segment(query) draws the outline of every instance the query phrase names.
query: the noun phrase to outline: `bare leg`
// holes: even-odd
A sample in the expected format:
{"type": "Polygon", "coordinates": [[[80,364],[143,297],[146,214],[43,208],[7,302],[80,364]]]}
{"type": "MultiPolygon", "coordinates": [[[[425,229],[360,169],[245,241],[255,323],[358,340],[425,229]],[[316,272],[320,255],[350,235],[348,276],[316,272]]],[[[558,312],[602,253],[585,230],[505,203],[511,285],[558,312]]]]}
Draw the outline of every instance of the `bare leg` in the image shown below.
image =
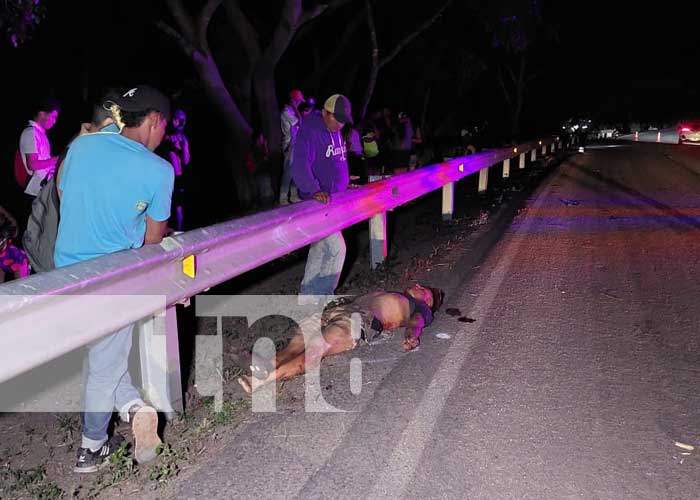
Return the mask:
{"type": "MultiPolygon", "coordinates": [[[[274,382],[278,380],[287,380],[295,377],[301,374],[305,373],[307,364],[320,363],[322,358],[347,351],[353,349],[356,344],[349,331],[336,326],[331,326],[324,332],[322,337],[311,340],[305,350],[294,357],[278,365],[277,369],[270,373],[268,377],[256,384],[259,386],[274,382]]],[[[252,392],[252,386],[250,377],[241,377],[238,381],[247,393],[252,392]]],[[[296,336],[293,340],[297,340],[296,336]]]]}
{"type": "Polygon", "coordinates": [[[263,379],[267,378],[270,372],[304,352],[305,346],[303,336],[298,332],[290,341],[286,347],[278,352],[271,358],[263,358],[254,352],[251,354],[250,369],[252,375],[259,379],[263,379]]]}
{"type": "MultiPolygon", "coordinates": [[[[322,319],[319,313],[302,321],[300,325],[294,328],[294,334],[286,347],[277,353],[274,360],[256,360],[254,355],[254,366],[256,361],[261,365],[266,365],[266,371],[269,372],[292,360],[304,352],[306,345],[304,333],[305,330],[307,338],[313,338],[321,335],[321,323],[322,319]]],[[[266,373],[261,377],[258,375],[258,378],[266,378],[268,373],[266,373]]],[[[254,373],[257,370],[253,368],[254,373]]]]}
{"type": "Polygon", "coordinates": [[[291,339],[288,345],[283,349],[277,353],[276,357],[275,368],[279,368],[283,364],[288,362],[300,354],[304,352],[305,348],[304,336],[300,333],[296,333],[291,339]]]}

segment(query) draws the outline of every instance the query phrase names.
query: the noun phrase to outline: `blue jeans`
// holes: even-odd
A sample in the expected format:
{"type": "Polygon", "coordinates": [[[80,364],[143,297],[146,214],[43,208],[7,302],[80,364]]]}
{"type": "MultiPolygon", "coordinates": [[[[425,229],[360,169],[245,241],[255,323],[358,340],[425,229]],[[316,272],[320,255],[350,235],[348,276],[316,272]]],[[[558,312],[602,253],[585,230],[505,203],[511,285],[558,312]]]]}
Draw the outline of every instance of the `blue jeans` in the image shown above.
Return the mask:
{"type": "Polygon", "coordinates": [[[346,252],[346,246],[341,231],[332,234],[310,246],[305,269],[305,274],[301,284],[300,295],[333,295],[337,286],[344,263],[346,252]]]}
{"type": "Polygon", "coordinates": [[[87,362],[84,386],[84,411],[82,415],[83,431],[83,443],[88,443],[89,447],[97,448],[107,437],[107,429],[114,410],[119,410],[123,420],[128,421],[128,410],[135,404],[144,405],[139,393],[132,384],[128,369],[128,361],[132,343],[132,334],[134,325],[132,324],[117,332],[109,335],[88,347],[87,362]]]}

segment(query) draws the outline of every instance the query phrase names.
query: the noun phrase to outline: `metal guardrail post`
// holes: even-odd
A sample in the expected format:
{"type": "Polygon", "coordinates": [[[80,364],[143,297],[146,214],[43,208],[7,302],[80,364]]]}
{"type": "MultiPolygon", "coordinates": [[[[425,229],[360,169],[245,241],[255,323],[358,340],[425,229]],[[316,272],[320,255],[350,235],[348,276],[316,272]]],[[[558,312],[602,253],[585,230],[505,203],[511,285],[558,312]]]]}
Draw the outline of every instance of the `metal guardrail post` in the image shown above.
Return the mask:
{"type": "Polygon", "coordinates": [[[525,161],[526,161],[525,157],[525,153],[521,153],[519,156],[519,169],[524,169],[525,167],[525,161]]]}
{"type": "Polygon", "coordinates": [[[509,178],[510,174],[510,159],[505,159],[503,162],[503,178],[509,178]]]}
{"type": "Polygon", "coordinates": [[[542,154],[544,157],[547,153],[547,146],[546,144],[542,144],[542,154]]]}
{"type": "Polygon", "coordinates": [[[176,307],[171,306],[161,313],[142,320],[137,323],[137,328],[139,335],[142,384],[146,398],[157,408],[161,410],[170,418],[177,412],[183,412],[183,403],[176,307]]]}
{"type": "Polygon", "coordinates": [[[489,168],[485,168],[479,171],[479,177],[478,192],[484,192],[487,190],[488,184],[488,176],[489,168]]]}
{"type": "Polygon", "coordinates": [[[386,218],[386,211],[383,211],[370,218],[370,260],[371,268],[374,269],[379,265],[384,262],[387,255],[387,240],[386,233],[387,229],[386,218]]]}
{"type": "Polygon", "coordinates": [[[442,219],[445,221],[451,220],[454,212],[454,181],[444,185],[442,189],[442,219]]]}
{"type": "Polygon", "coordinates": [[[537,149],[535,148],[533,148],[531,152],[531,154],[530,161],[532,162],[536,161],[537,157],[537,149]]]}

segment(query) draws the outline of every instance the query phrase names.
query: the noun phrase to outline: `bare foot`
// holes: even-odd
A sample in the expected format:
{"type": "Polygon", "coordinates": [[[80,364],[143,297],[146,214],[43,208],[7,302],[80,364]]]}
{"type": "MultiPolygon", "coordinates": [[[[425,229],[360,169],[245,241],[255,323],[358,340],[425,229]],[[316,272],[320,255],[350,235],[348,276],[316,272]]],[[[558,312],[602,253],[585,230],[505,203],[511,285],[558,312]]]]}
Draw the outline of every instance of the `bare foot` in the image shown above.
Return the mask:
{"type": "Polygon", "coordinates": [[[252,389],[251,380],[250,376],[245,376],[245,375],[237,378],[237,382],[240,384],[244,391],[248,394],[252,394],[252,389]]]}
{"type": "Polygon", "coordinates": [[[420,343],[420,338],[418,337],[412,337],[410,338],[406,338],[402,344],[403,349],[407,351],[413,350],[414,349],[418,347],[420,343]]]}

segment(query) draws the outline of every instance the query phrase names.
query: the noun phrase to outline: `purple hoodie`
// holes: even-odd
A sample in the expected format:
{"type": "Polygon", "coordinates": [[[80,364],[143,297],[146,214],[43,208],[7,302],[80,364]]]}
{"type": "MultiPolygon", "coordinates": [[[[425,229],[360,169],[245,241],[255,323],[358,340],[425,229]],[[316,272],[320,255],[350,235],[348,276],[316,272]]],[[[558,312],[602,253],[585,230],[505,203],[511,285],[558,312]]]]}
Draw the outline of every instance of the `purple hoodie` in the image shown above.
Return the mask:
{"type": "Polygon", "coordinates": [[[310,199],[313,194],[320,191],[330,193],[342,192],[347,189],[349,182],[346,145],[341,132],[329,132],[319,111],[306,117],[303,121],[293,145],[291,169],[294,182],[302,199],[310,199]]]}

